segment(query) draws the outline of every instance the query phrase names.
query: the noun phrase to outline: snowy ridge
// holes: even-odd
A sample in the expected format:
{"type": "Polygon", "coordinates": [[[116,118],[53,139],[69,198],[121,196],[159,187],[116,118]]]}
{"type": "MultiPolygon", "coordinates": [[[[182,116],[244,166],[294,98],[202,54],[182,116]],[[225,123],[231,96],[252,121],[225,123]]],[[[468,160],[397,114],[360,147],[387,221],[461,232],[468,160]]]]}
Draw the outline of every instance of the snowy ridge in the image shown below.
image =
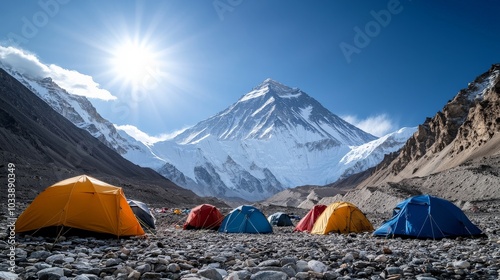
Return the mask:
{"type": "Polygon", "coordinates": [[[124,132],[119,132],[112,123],[102,117],[96,110],[87,98],[71,94],[64,89],[60,87],[49,77],[41,78],[31,77],[24,75],[5,65],[0,62],[0,66],[10,74],[48,104],[56,111],[78,127],[87,131],[94,137],[98,139],[103,143],[120,154],[125,158],[141,166],[158,168],[164,165],[165,161],[155,156],[146,145],[136,140],[124,132]]]}
{"type": "Polygon", "coordinates": [[[161,158],[169,158],[169,163],[159,172],[168,178],[176,178],[186,183],[190,189],[200,195],[212,195],[222,197],[236,196],[251,200],[259,200],[270,196],[283,189],[308,184],[323,185],[335,181],[345,174],[354,170],[369,168],[383,158],[383,153],[399,149],[406,139],[400,140],[413,132],[403,129],[379,140],[375,137],[351,125],[329,111],[315,100],[299,89],[291,88],[267,78],[263,83],[254,88],[225,110],[203,121],[179,134],[172,140],[156,143],[151,147],[153,152],[161,158]],[[362,146],[367,143],[371,143],[366,148],[362,146]]]}
{"type": "Polygon", "coordinates": [[[356,173],[360,172],[375,166],[382,161],[385,155],[396,151],[400,149],[413,134],[417,131],[417,127],[413,127],[411,128],[402,128],[399,130],[362,145],[356,147],[352,147],[351,149],[339,162],[344,170],[340,178],[344,178],[356,173]]]}
{"type": "Polygon", "coordinates": [[[488,89],[492,88],[493,87],[496,80],[500,74],[500,70],[497,70],[493,71],[492,75],[488,75],[484,80],[478,83],[477,82],[469,83],[469,87],[473,87],[472,90],[468,90],[466,94],[467,95],[467,99],[471,101],[478,100],[482,100],[488,89]]]}
{"type": "Polygon", "coordinates": [[[268,78],[225,110],[187,129],[170,140],[147,145],[138,141],[103,118],[86,98],[73,95],[60,87],[49,78],[35,78],[24,75],[0,63],[0,66],[26,86],[58,112],[77,126],[85,130],[127,159],[141,166],[152,168],[179,185],[192,190],[200,196],[239,197],[252,201],[262,200],[284,189],[307,184],[321,185],[330,183],[351,172],[368,168],[386,153],[398,149],[410,130],[403,130],[379,139],[351,125],[329,111],[318,102],[299,89],[289,87],[268,78]]]}

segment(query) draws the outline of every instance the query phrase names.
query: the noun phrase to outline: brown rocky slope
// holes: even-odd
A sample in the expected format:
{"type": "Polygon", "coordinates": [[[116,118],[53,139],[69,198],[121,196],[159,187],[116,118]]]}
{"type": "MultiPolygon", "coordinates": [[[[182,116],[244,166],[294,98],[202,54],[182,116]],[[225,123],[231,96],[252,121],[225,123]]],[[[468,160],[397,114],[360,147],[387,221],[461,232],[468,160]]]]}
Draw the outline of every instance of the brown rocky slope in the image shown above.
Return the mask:
{"type": "Polygon", "coordinates": [[[498,170],[500,169],[500,64],[494,64],[488,71],[477,78],[445,105],[442,111],[437,113],[433,118],[428,118],[418,129],[396,156],[378,165],[370,176],[358,185],[356,191],[349,195],[354,197],[357,192],[369,192],[368,198],[361,204],[368,210],[391,210],[391,203],[382,209],[375,203],[382,194],[398,198],[402,198],[421,193],[427,193],[449,199],[463,205],[482,204],[487,208],[500,199],[500,195],[498,170]]]}
{"type": "MultiPolygon", "coordinates": [[[[488,71],[478,77],[444,106],[433,118],[427,118],[401,150],[386,157],[381,163],[374,168],[355,175],[355,179],[347,179],[325,187],[344,190],[351,188],[345,195],[339,194],[332,196],[317,197],[313,202],[325,204],[340,199],[351,201],[367,212],[390,212],[395,203],[406,197],[422,193],[427,193],[449,199],[466,208],[474,204],[490,210],[500,199],[499,176],[500,162],[500,64],[494,64],[488,71]]],[[[319,192],[313,190],[310,194],[319,192]]]]}

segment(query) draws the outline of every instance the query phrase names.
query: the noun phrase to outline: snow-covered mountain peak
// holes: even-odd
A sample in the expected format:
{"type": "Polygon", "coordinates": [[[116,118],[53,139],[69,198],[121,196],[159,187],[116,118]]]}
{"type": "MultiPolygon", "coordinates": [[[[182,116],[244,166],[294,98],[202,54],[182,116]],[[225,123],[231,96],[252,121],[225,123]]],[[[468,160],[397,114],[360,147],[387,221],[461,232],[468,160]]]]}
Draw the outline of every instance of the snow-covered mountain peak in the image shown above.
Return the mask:
{"type": "Polygon", "coordinates": [[[182,185],[188,186],[200,195],[236,196],[251,200],[258,200],[281,189],[308,184],[322,185],[333,182],[341,176],[364,170],[376,164],[383,158],[384,152],[391,152],[403,145],[400,140],[400,134],[406,134],[404,129],[377,142],[376,137],[365,132],[344,121],[324,107],[316,100],[298,88],[292,88],[271,79],[267,79],[226,109],[186,130],[171,140],[155,143],[151,148],[156,155],[169,161],[159,172],[165,176],[182,185]],[[340,162],[353,148],[357,148],[357,153],[346,157],[345,162],[340,162]],[[363,148],[366,143],[371,144],[363,148]]]}
{"type": "Polygon", "coordinates": [[[304,144],[327,140],[336,145],[359,145],[377,138],[349,124],[325,108],[316,100],[297,88],[292,88],[270,79],[266,79],[263,83],[253,89],[225,110],[210,118],[201,122],[180,134],[175,139],[176,143],[189,144],[197,143],[210,135],[219,140],[234,140],[257,139],[263,140],[283,136],[294,144],[304,144]]]}
{"type": "Polygon", "coordinates": [[[280,88],[285,91],[293,89],[277,81],[270,78],[267,78],[259,85],[254,88],[262,88],[266,87],[271,88],[277,89],[275,88],[280,88]]]}
{"type": "MultiPolygon", "coordinates": [[[[300,89],[287,86],[281,83],[270,78],[265,79],[260,85],[254,88],[252,92],[251,92],[245,96],[249,95],[258,97],[251,93],[255,91],[263,94],[268,94],[273,95],[277,97],[284,98],[291,98],[298,97],[303,93],[300,89]]],[[[241,99],[250,99],[244,97],[241,99]]]]}
{"type": "Polygon", "coordinates": [[[296,88],[292,88],[278,82],[269,78],[264,80],[261,84],[253,88],[250,92],[246,94],[237,101],[240,102],[245,102],[257,98],[269,98],[269,96],[273,96],[281,98],[287,98],[300,97],[301,93],[300,89],[296,88]]]}

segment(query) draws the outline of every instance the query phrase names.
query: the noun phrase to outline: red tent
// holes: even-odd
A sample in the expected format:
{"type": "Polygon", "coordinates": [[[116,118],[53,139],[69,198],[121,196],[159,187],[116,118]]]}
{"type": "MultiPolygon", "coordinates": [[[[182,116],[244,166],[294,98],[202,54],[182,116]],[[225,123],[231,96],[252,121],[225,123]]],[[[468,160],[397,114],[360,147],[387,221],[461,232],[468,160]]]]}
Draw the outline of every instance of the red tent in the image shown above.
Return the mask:
{"type": "Polygon", "coordinates": [[[295,228],[294,231],[305,231],[310,232],[314,225],[317,219],[323,212],[327,207],[326,205],[318,204],[313,207],[299,222],[295,228]]]}
{"type": "Polygon", "coordinates": [[[212,205],[208,204],[204,204],[197,206],[191,210],[188,216],[186,221],[183,226],[183,229],[212,229],[217,230],[221,224],[224,217],[216,207],[212,205]]]}

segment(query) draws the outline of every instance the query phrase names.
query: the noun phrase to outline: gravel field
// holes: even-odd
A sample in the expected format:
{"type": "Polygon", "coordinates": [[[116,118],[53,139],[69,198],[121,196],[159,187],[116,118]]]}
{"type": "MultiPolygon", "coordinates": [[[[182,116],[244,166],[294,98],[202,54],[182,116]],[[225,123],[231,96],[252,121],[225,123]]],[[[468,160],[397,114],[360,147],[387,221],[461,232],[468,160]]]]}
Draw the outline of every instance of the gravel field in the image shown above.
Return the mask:
{"type": "MultiPolygon", "coordinates": [[[[500,215],[496,213],[467,213],[470,219],[488,235],[484,238],[463,238],[438,240],[390,239],[372,237],[370,233],[341,235],[337,234],[315,235],[293,232],[293,227],[274,227],[274,234],[227,234],[204,230],[184,230],[180,229],[187,215],[176,215],[170,212],[158,214],[158,231],[145,238],[102,239],[91,238],[63,237],[56,242],[53,238],[31,237],[27,236],[16,239],[15,260],[15,274],[9,272],[9,248],[5,234],[0,242],[1,257],[0,274],[4,279],[225,279],[458,279],[500,279],[500,215]]],[[[385,218],[380,215],[366,215],[377,228],[385,218]]],[[[264,210],[265,215],[279,209],[270,207],[264,210]]],[[[302,210],[297,209],[297,214],[303,215],[302,210]]]]}

